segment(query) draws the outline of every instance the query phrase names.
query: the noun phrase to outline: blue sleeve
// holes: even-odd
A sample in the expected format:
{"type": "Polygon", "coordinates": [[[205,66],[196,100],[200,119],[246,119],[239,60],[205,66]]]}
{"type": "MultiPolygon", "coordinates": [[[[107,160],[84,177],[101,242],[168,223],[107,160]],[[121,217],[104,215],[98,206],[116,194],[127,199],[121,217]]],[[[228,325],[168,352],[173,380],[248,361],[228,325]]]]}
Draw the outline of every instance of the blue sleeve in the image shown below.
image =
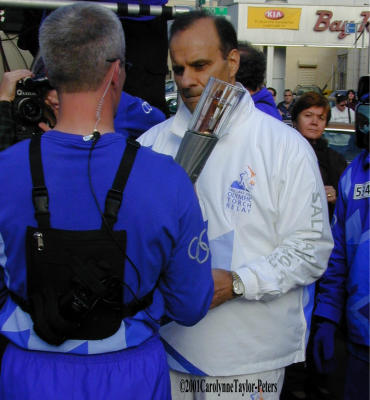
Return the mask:
{"type": "Polygon", "coordinates": [[[329,319],[335,323],[339,323],[344,309],[346,294],[346,282],[348,275],[348,269],[346,253],[345,221],[346,215],[346,201],[343,189],[343,178],[339,183],[338,194],[335,211],[332,224],[332,230],[334,242],[334,246],[329,261],[327,270],[319,282],[318,294],[316,299],[317,303],[315,315],[329,319]]]}
{"type": "MultiPolygon", "coordinates": [[[[5,282],[5,277],[4,266],[0,264],[0,310],[1,308],[5,302],[8,294],[8,290],[6,285],[5,282]]],[[[0,234],[0,259],[4,264],[4,259],[6,259],[4,251],[4,243],[0,234]]]]}
{"type": "Polygon", "coordinates": [[[8,290],[6,285],[5,282],[5,278],[4,265],[6,262],[5,247],[2,235],[0,233],[0,309],[1,309],[6,300],[8,294],[8,290]]]}
{"type": "Polygon", "coordinates": [[[4,275],[4,271],[2,267],[0,267],[0,309],[1,309],[6,300],[8,294],[6,285],[5,284],[4,275]]]}
{"type": "Polygon", "coordinates": [[[211,258],[206,230],[202,217],[197,197],[190,181],[186,175],[178,195],[179,225],[178,235],[170,261],[166,268],[165,274],[160,283],[160,288],[166,303],[166,316],[182,325],[191,326],[204,317],[208,310],[213,296],[213,280],[211,272],[211,258]]]}
{"type": "Polygon", "coordinates": [[[158,124],[166,119],[165,115],[162,111],[155,107],[150,105],[149,103],[138,97],[132,96],[125,92],[122,92],[121,98],[114,121],[115,131],[124,135],[125,136],[131,136],[138,137],[143,133],[150,129],[153,126],[158,124]]]}
{"type": "Polygon", "coordinates": [[[256,108],[272,116],[281,121],[282,119],[282,117],[278,110],[276,106],[267,103],[261,102],[256,102],[255,104],[256,108]]]}

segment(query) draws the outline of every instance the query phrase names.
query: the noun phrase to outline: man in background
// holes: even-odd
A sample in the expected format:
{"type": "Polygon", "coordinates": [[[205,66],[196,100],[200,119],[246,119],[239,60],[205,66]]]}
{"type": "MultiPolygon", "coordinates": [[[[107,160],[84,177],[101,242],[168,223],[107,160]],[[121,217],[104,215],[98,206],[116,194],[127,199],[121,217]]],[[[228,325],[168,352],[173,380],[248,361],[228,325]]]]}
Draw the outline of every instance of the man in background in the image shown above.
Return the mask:
{"type": "Polygon", "coordinates": [[[273,97],[268,89],[264,85],[266,66],[266,59],[264,54],[247,42],[239,42],[240,64],[236,79],[239,82],[249,91],[256,107],[262,111],[282,121],[282,118],[277,108],[273,97]]]}
{"type": "Polygon", "coordinates": [[[294,102],[293,94],[291,90],[289,89],[285,89],[284,92],[284,99],[283,101],[279,103],[277,107],[282,117],[283,121],[291,121],[291,113],[293,108],[294,102]]]}
{"type": "Polygon", "coordinates": [[[347,107],[347,97],[342,95],[338,95],[337,97],[336,95],[336,102],[335,106],[331,108],[331,122],[341,123],[354,124],[355,122],[355,114],[353,110],[351,108],[347,107]]]}
{"type": "Polygon", "coordinates": [[[276,89],[272,87],[268,87],[267,90],[271,93],[273,97],[275,102],[276,102],[276,99],[277,93],[276,89]]]}

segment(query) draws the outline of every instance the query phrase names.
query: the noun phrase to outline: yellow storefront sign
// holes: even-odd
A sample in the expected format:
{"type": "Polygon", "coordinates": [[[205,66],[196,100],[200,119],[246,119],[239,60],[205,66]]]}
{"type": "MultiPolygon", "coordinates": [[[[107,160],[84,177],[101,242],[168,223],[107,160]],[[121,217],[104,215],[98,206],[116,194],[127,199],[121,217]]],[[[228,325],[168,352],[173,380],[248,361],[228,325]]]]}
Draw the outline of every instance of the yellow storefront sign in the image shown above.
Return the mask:
{"type": "Polygon", "coordinates": [[[291,8],[271,6],[272,7],[248,7],[248,15],[247,28],[268,29],[283,29],[298,30],[300,21],[301,12],[301,8],[291,8]]]}

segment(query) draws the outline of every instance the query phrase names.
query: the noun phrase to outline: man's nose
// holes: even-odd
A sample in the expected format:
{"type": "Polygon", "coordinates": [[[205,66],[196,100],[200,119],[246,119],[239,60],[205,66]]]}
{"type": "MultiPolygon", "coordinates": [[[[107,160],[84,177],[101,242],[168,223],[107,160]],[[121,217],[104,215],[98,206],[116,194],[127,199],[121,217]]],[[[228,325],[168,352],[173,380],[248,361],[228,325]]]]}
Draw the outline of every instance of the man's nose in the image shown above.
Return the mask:
{"type": "Polygon", "coordinates": [[[183,88],[187,88],[195,85],[196,83],[196,74],[190,69],[185,68],[181,77],[181,85],[183,88]]]}

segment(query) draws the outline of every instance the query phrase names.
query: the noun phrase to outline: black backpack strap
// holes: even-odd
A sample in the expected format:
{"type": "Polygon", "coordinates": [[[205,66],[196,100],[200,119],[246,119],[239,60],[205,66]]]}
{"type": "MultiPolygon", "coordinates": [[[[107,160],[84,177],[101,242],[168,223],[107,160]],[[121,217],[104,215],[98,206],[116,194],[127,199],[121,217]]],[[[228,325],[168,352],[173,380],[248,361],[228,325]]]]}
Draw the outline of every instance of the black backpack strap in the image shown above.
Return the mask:
{"type": "Polygon", "coordinates": [[[136,315],[138,312],[143,310],[147,308],[152,304],[153,300],[154,291],[155,291],[158,285],[158,282],[151,291],[142,297],[134,300],[129,303],[122,306],[122,318],[130,317],[136,315]]]}
{"type": "Polygon", "coordinates": [[[41,135],[33,135],[30,142],[29,149],[29,153],[30,167],[33,185],[32,194],[32,198],[35,211],[35,216],[39,227],[50,227],[49,197],[47,189],[45,185],[41,153],[41,135]]]}
{"type": "Polygon", "coordinates": [[[29,313],[31,311],[29,302],[14,292],[13,291],[9,291],[9,294],[11,298],[24,312],[29,313]]]}
{"type": "MultiPolygon", "coordinates": [[[[112,187],[108,192],[105,203],[104,217],[106,220],[111,230],[117,220],[119,210],[122,202],[123,192],[132,168],[136,157],[137,151],[140,147],[140,145],[134,138],[130,137],[127,140],[127,144],[114,180],[112,187]]],[[[104,221],[101,227],[104,228],[104,221]]]]}
{"type": "MultiPolygon", "coordinates": [[[[154,293],[158,286],[158,281],[153,289],[141,298],[134,300],[127,304],[120,305],[122,319],[123,318],[131,317],[135,315],[139,312],[147,308],[151,305],[153,301],[153,297],[154,293]]],[[[10,290],[9,294],[11,298],[24,312],[29,313],[31,312],[31,307],[28,301],[22,298],[22,297],[11,291],[10,290]]]]}

